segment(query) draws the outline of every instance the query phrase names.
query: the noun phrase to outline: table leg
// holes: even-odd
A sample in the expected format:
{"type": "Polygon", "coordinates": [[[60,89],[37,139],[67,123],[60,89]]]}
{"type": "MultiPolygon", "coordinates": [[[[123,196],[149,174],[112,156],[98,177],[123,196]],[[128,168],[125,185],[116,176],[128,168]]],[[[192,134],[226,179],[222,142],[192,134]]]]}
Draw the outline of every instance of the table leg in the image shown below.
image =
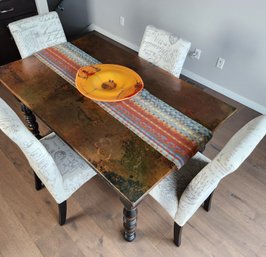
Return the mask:
{"type": "Polygon", "coordinates": [[[39,130],[39,127],[35,117],[31,110],[28,108],[23,104],[21,106],[21,111],[24,113],[25,117],[28,127],[28,128],[37,139],[39,139],[41,138],[39,130]]]}
{"type": "Polygon", "coordinates": [[[136,237],[136,232],[135,232],[137,224],[137,208],[129,208],[125,206],[124,207],[123,212],[123,216],[124,234],[124,239],[129,242],[133,241],[136,237]]]}

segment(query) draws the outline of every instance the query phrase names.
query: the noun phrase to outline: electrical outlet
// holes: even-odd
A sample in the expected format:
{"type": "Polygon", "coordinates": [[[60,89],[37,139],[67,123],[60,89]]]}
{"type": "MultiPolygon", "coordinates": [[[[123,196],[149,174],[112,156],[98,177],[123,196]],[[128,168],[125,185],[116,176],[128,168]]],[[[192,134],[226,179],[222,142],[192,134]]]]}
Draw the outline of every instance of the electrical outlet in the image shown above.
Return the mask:
{"type": "Polygon", "coordinates": [[[121,16],[120,15],[119,22],[121,26],[125,26],[125,17],[121,16]]]}
{"type": "Polygon", "coordinates": [[[219,57],[216,64],[216,67],[220,69],[223,69],[223,67],[225,63],[225,59],[224,59],[220,57],[219,57]]]}
{"type": "Polygon", "coordinates": [[[199,60],[201,55],[201,50],[196,48],[195,49],[195,50],[191,52],[190,51],[190,56],[191,58],[199,60]]]}

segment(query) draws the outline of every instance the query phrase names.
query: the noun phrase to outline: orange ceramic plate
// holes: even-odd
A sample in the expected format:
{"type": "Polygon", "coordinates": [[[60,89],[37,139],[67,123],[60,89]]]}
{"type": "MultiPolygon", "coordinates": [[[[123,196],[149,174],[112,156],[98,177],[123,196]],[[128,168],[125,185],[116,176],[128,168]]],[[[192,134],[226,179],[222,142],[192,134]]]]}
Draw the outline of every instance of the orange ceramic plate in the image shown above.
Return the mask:
{"type": "Polygon", "coordinates": [[[144,86],[143,82],[141,78],[137,73],[130,69],[126,67],[118,65],[110,64],[96,64],[98,65],[87,66],[80,68],[77,73],[76,78],[76,86],[79,91],[85,96],[89,98],[97,101],[112,102],[121,101],[129,98],[135,95],[141,91],[144,86]]]}

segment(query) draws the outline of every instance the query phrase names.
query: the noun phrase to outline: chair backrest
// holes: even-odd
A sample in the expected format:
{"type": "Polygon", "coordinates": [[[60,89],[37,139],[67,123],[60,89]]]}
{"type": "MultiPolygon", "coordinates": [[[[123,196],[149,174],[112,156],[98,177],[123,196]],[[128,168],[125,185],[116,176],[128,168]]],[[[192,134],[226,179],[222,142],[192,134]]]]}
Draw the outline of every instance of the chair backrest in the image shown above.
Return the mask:
{"type": "Polygon", "coordinates": [[[16,21],[9,24],[8,26],[13,37],[15,41],[19,51],[22,58],[26,58],[36,52],[48,47],[56,45],[61,43],[66,42],[66,39],[62,25],[56,12],[50,12],[46,14],[38,15],[16,21]]]}
{"type": "Polygon", "coordinates": [[[51,193],[55,192],[54,187],[56,188],[56,194],[59,194],[53,197],[60,200],[60,197],[65,195],[63,187],[63,181],[62,176],[55,163],[53,159],[46,149],[38,139],[29,131],[11,108],[7,104],[4,100],[0,98],[0,128],[4,134],[6,134],[21,150],[24,154],[33,170],[42,181],[49,181],[49,184],[45,185],[51,193]]]}
{"type": "Polygon", "coordinates": [[[216,157],[204,168],[198,173],[185,190],[181,197],[175,219],[180,226],[183,226],[213,191],[217,186],[220,180],[237,169],[252,152],[260,141],[262,140],[266,133],[266,115],[261,115],[248,123],[235,134],[216,157]]]}
{"type": "Polygon", "coordinates": [[[175,76],[179,78],[182,68],[191,45],[191,43],[168,32],[154,27],[148,24],[144,33],[139,52],[139,56],[159,67],[169,72],[175,76]]]}

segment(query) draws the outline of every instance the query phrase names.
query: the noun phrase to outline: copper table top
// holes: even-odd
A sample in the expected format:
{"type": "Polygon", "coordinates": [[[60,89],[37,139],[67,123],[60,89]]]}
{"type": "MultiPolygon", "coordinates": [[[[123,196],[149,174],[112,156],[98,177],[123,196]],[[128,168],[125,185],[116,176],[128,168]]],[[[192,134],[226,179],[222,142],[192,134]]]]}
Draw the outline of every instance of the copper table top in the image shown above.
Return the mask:
{"type": "MultiPolygon", "coordinates": [[[[171,171],[175,168],[173,164],[123,125],[107,113],[92,101],[84,97],[71,85],[35,57],[33,56],[0,67],[0,80],[7,89],[11,92],[86,160],[94,166],[98,172],[118,193],[122,199],[132,206],[136,206],[150,190],[156,184],[171,171]]],[[[77,46],[103,63],[112,63],[126,66],[134,70],[141,76],[148,91],[170,105],[213,131],[217,128],[217,126],[233,113],[234,108],[210,95],[195,86],[175,77],[138,57],[137,53],[107,38],[96,32],[90,32],[85,36],[73,42],[77,46]]]]}

